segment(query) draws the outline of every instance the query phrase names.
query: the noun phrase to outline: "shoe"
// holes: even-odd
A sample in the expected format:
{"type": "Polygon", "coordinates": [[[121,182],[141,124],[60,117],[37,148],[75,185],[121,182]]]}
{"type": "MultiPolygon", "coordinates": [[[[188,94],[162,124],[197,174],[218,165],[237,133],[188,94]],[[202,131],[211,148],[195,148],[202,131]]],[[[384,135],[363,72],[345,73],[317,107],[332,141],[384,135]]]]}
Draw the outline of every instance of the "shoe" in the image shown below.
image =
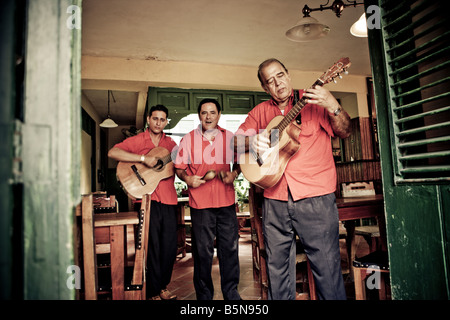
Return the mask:
{"type": "Polygon", "coordinates": [[[173,300],[177,298],[177,296],[173,294],[167,289],[163,289],[162,291],[161,289],[160,295],[159,295],[162,300],[173,300]]]}

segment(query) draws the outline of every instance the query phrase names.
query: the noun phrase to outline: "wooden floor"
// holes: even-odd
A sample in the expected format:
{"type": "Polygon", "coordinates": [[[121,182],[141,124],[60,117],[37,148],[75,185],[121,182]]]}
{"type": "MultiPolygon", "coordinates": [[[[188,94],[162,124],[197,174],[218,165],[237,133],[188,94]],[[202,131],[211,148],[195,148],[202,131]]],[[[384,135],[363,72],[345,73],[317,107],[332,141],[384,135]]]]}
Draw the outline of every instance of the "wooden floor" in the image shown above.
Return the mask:
{"type": "MultiPolygon", "coordinates": [[[[252,257],[251,241],[249,232],[241,232],[240,236],[239,245],[240,273],[240,282],[238,288],[240,294],[243,300],[261,300],[259,284],[253,280],[252,257]]],[[[175,264],[171,282],[168,287],[171,292],[177,295],[177,300],[196,300],[195,290],[193,284],[193,258],[189,251],[185,257],[178,256],[175,264]]],[[[224,300],[220,288],[220,278],[218,261],[216,253],[214,255],[212,273],[215,291],[214,300],[224,300]]],[[[359,257],[369,253],[368,245],[362,237],[356,236],[357,246],[356,256],[359,257]]],[[[348,273],[343,275],[348,299],[353,301],[354,297],[354,284],[348,273]]],[[[347,255],[346,253],[345,240],[340,240],[342,263],[344,271],[347,267],[345,260],[347,255]]]]}

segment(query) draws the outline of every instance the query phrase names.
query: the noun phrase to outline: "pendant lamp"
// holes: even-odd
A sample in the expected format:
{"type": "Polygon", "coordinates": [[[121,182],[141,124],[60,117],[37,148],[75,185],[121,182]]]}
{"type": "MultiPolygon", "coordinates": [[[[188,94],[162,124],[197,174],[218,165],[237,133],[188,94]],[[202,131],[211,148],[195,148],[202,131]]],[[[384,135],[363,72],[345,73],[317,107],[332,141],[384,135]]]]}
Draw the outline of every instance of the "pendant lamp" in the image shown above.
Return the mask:
{"type": "Polygon", "coordinates": [[[104,120],[100,125],[100,127],[107,128],[114,128],[118,126],[110,117],[110,90],[108,90],[108,112],[107,119],[104,120]]]}
{"type": "Polygon", "coordinates": [[[318,22],[318,20],[310,16],[306,16],[302,18],[301,17],[300,21],[286,32],[286,37],[292,41],[299,42],[305,42],[318,39],[324,37],[329,33],[330,29],[329,27],[318,22]]]}

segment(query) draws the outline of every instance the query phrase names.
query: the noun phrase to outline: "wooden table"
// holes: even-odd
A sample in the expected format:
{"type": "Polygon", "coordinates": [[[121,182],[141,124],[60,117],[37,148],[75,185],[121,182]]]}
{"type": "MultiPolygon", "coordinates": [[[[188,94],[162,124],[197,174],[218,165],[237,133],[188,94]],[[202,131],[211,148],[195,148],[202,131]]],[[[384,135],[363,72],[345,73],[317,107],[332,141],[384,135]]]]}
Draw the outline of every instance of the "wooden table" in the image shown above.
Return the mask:
{"type": "Polygon", "coordinates": [[[386,250],[386,233],[384,211],[384,202],[383,195],[374,195],[372,196],[351,197],[343,198],[337,198],[336,202],[339,214],[339,220],[344,222],[345,227],[347,231],[346,243],[349,260],[349,268],[352,272],[353,268],[352,263],[355,258],[356,251],[355,236],[355,221],[364,218],[376,218],[379,226],[382,246],[386,250]]]}

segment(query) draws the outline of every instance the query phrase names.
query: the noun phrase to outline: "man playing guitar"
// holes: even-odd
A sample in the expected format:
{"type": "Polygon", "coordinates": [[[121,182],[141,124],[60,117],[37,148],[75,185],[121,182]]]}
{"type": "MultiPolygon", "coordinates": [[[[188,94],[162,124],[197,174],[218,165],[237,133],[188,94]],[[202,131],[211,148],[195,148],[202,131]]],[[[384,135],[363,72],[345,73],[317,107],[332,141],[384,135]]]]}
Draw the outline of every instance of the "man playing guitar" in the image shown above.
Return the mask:
{"type": "MultiPolygon", "coordinates": [[[[172,166],[172,175],[160,181],[151,196],[151,208],[147,264],[148,266],[147,296],[154,300],[165,300],[177,298],[166,289],[170,281],[177,250],[177,227],[176,206],[178,202],[174,182],[173,165],[171,161],[168,165],[172,166]]],[[[157,158],[147,155],[152,149],[158,148],[166,148],[168,153],[176,152],[177,144],[162,132],[167,124],[168,110],[164,105],[156,105],[151,108],[147,117],[148,130],[135,136],[130,137],[110,149],[108,153],[108,157],[122,162],[141,163],[150,168],[157,166],[157,158]]]]}
{"type": "MultiPolygon", "coordinates": [[[[299,237],[309,260],[316,284],[319,299],[345,299],[346,295],[341,271],[340,260],[338,223],[338,211],[335,203],[336,173],[330,138],[335,136],[346,138],[350,133],[350,118],[328,90],[319,85],[309,89],[299,91],[299,96],[304,99],[305,104],[298,117],[292,122],[295,129],[286,130],[300,147],[288,161],[285,169],[279,181],[264,190],[263,219],[263,226],[266,250],[269,282],[269,299],[296,299],[296,233],[299,237]]],[[[251,152],[255,154],[263,154],[269,147],[271,140],[266,133],[255,135],[265,129],[275,116],[285,116],[294,107],[294,92],[288,71],[282,63],[275,59],[268,59],[259,65],[258,76],[263,90],[271,95],[272,99],[261,103],[254,108],[235,134],[235,151],[240,152],[251,152]]],[[[241,167],[244,174],[243,163],[241,167]]]]}

